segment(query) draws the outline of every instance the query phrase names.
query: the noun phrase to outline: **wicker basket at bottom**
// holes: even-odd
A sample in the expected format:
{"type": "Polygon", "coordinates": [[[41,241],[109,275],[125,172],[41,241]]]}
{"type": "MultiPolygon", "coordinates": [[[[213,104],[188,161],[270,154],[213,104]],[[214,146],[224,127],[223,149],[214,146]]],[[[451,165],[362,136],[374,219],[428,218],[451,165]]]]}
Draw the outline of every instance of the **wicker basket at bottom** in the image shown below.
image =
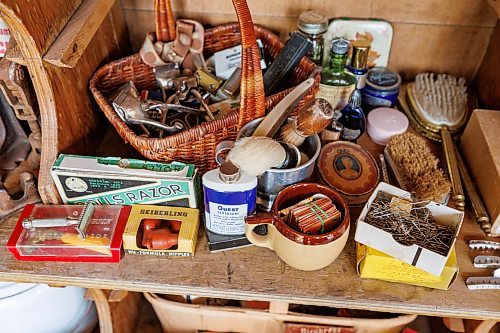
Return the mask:
{"type": "Polygon", "coordinates": [[[261,333],[275,333],[284,331],[284,323],[302,323],[322,325],[334,325],[355,328],[357,333],[398,333],[407,325],[416,319],[417,315],[401,315],[394,318],[384,319],[345,318],[339,317],[307,315],[289,312],[287,314],[271,313],[266,310],[259,310],[231,307],[186,304],[167,300],[155,294],[145,293],[145,297],[152,305],[161,323],[163,332],[187,333],[203,330],[222,332],[261,333]]]}

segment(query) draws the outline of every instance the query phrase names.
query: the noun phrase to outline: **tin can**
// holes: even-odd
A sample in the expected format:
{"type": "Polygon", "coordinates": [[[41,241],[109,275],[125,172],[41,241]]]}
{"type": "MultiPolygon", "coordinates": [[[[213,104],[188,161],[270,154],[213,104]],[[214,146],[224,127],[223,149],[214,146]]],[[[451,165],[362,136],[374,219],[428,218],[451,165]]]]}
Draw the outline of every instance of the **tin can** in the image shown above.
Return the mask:
{"type": "Polygon", "coordinates": [[[385,67],[374,67],[368,71],[366,84],[362,91],[363,103],[363,109],[366,112],[378,107],[394,107],[397,101],[398,96],[401,83],[401,78],[399,74],[392,71],[385,67]]]}
{"type": "Polygon", "coordinates": [[[245,217],[255,212],[256,206],[257,178],[240,171],[238,168],[228,173],[224,171],[225,163],[220,168],[207,172],[202,179],[204,193],[205,213],[205,225],[208,230],[214,233],[222,235],[242,235],[245,231],[245,217]]]}

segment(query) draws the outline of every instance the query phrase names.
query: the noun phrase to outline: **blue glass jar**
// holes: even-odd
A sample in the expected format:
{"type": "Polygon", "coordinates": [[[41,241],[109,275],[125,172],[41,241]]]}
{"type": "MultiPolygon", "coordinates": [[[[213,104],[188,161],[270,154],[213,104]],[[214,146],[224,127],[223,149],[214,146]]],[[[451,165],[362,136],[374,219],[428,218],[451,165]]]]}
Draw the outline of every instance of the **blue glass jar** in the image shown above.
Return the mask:
{"type": "Polygon", "coordinates": [[[398,96],[401,83],[401,78],[399,74],[391,71],[385,67],[376,67],[369,70],[365,86],[362,90],[363,109],[368,112],[375,108],[382,107],[394,107],[397,101],[398,96]]]}
{"type": "Polygon", "coordinates": [[[337,122],[341,124],[343,128],[340,136],[341,140],[349,141],[354,142],[365,132],[366,126],[366,120],[365,115],[361,106],[362,99],[360,90],[355,89],[350,96],[348,104],[340,111],[341,115],[337,122]]]}

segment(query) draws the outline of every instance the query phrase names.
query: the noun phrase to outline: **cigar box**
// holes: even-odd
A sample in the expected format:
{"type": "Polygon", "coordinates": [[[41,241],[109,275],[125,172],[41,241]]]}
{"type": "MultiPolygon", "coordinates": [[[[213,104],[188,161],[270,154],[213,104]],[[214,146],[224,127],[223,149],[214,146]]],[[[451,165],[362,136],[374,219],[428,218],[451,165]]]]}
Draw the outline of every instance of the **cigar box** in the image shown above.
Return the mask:
{"type": "Polygon", "coordinates": [[[457,262],[455,250],[453,249],[440,275],[436,276],[415,267],[409,264],[362,244],[357,243],[356,247],[357,267],[358,275],[363,278],[374,279],[420,286],[444,290],[448,290],[458,276],[459,270],[457,262]]]}
{"type": "Polygon", "coordinates": [[[461,138],[461,142],[460,148],[470,173],[483,200],[483,202],[490,216],[492,226],[492,233],[500,237],[500,141],[498,137],[500,130],[500,111],[478,109],[473,112],[461,138]]]}
{"type": "Polygon", "coordinates": [[[133,205],[123,235],[123,247],[126,254],[162,256],[180,256],[182,257],[194,255],[198,236],[199,222],[199,210],[190,208],[148,205],[133,205]]]}

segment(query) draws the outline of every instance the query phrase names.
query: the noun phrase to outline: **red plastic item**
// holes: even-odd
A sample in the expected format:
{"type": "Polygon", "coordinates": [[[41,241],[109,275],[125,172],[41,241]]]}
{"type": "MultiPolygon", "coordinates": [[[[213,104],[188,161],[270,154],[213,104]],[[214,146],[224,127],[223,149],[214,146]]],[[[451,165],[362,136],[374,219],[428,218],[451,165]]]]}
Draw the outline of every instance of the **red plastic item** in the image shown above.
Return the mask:
{"type": "Polygon", "coordinates": [[[167,250],[174,246],[178,244],[178,235],[173,233],[170,229],[160,229],[156,230],[151,230],[148,235],[148,238],[144,241],[145,245],[148,249],[157,250],[167,250]]]}
{"type": "Polygon", "coordinates": [[[154,219],[148,218],[142,220],[143,232],[142,245],[143,247],[147,247],[146,242],[149,236],[149,232],[152,230],[157,229],[160,227],[161,221],[160,219],[154,219]]]}
{"type": "Polygon", "coordinates": [[[169,227],[172,232],[178,234],[180,231],[182,222],[177,220],[169,220],[169,227]]]}
{"type": "Polygon", "coordinates": [[[121,256],[122,236],[131,208],[130,206],[117,206],[97,205],[87,232],[88,244],[81,240],[74,226],[39,228],[32,230],[24,229],[21,222],[30,217],[43,218],[77,217],[81,212],[83,206],[75,205],[50,205],[36,204],[26,206],[21,215],[7,244],[7,248],[17,260],[34,261],[88,262],[120,262],[121,256]]]}

